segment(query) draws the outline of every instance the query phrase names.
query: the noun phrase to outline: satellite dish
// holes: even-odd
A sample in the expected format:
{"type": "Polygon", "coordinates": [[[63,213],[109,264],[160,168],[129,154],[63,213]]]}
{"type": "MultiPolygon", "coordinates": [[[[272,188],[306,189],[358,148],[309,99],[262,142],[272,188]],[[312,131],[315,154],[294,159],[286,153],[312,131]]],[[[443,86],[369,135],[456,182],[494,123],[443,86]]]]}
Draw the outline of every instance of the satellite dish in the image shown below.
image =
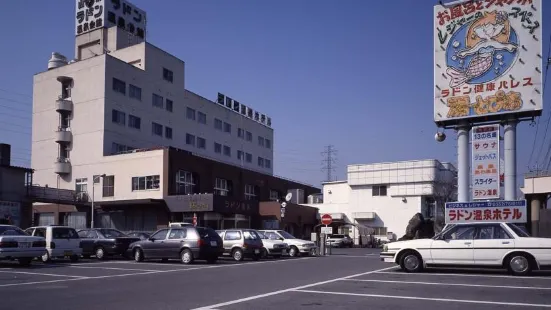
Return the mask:
{"type": "Polygon", "coordinates": [[[285,202],[281,203],[281,208],[286,208],[287,204],[288,203],[285,202]]]}
{"type": "Polygon", "coordinates": [[[293,196],[292,193],[288,193],[285,198],[285,199],[287,202],[291,200],[292,196],[293,196]]]}

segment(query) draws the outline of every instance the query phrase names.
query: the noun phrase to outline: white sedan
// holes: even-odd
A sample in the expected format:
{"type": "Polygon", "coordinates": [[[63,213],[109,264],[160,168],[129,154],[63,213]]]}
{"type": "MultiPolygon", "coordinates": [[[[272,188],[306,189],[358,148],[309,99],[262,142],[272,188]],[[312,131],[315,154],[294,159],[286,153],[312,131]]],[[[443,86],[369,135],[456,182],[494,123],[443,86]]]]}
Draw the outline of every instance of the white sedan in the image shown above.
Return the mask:
{"type": "Polygon", "coordinates": [[[496,223],[465,223],[448,225],[445,230],[431,239],[421,239],[393,242],[385,245],[380,255],[382,261],[398,264],[405,272],[421,272],[423,268],[433,266],[492,267],[505,268],[515,275],[527,275],[533,270],[541,269],[545,267],[551,266],[551,239],[530,237],[525,231],[515,224],[494,222],[496,223]]]}
{"type": "Polygon", "coordinates": [[[46,253],[46,243],[44,237],[30,236],[18,227],[10,225],[0,225],[0,260],[18,260],[21,265],[25,266],[29,266],[34,258],[40,257],[46,253]]]}

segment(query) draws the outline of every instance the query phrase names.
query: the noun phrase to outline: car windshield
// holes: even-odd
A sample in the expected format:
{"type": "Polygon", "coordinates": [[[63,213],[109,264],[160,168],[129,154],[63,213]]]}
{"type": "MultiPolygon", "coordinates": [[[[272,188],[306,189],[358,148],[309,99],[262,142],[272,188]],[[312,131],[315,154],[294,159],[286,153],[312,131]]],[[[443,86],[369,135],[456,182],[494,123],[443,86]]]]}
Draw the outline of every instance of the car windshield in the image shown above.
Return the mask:
{"type": "Polygon", "coordinates": [[[257,231],[257,233],[261,239],[269,240],[267,239],[269,239],[263,232],[257,231]]]}
{"type": "Polygon", "coordinates": [[[285,239],[297,239],[297,238],[287,232],[282,230],[278,230],[277,232],[285,239]]]}
{"type": "Polygon", "coordinates": [[[345,236],[340,234],[334,234],[336,235],[331,235],[330,238],[340,239],[341,238],[345,238],[345,236]]]}
{"type": "Polygon", "coordinates": [[[7,236],[20,236],[29,235],[19,228],[15,226],[0,226],[0,235],[7,236]]]}
{"type": "Polygon", "coordinates": [[[99,229],[100,233],[106,238],[114,238],[123,237],[127,237],[127,235],[115,229],[99,229]]]}
{"type": "Polygon", "coordinates": [[[244,232],[243,230],[244,239],[247,240],[255,240],[260,239],[260,236],[254,231],[249,231],[245,230],[244,232]]]}
{"type": "Polygon", "coordinates": [[[515,224],[509,223],[505,224],[514,231],[517,236],[522,237],[531,237],[529,233],[527,232],[525,227],[523,226],[519,226],[515,224]]]}

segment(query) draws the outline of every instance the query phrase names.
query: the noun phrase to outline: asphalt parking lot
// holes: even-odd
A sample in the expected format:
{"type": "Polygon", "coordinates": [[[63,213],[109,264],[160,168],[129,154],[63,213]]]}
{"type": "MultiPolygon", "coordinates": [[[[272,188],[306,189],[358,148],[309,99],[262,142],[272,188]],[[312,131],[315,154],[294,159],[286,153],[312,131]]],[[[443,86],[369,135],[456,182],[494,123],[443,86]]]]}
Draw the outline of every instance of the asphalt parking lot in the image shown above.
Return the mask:
{"type": "Polygon", "coordinates": [[[423,309],[434,307],[482,309],[515,308],[551,308],[551,272],[540,272],[530,277],[512,277],[501,271],[456,270],[436,269],[420,274],[405,274],[391,264],[380,262],[377,249],[335,249],[330,257],[306,257],[275,260],[248,261],[237,263],[228,258],[211,265],[199,262],[192,265],[182,265],[176,261],[135,263],[127,260],[112,260],[108,261],[84,260],[77,263],[58,262],[47,265],[37,262],[27,269],[9,263],[0,265],[0,309],[29,309],[39,307],[45,309],[201,309],[354,309],[376,308],[387,309],[423,309]]]}

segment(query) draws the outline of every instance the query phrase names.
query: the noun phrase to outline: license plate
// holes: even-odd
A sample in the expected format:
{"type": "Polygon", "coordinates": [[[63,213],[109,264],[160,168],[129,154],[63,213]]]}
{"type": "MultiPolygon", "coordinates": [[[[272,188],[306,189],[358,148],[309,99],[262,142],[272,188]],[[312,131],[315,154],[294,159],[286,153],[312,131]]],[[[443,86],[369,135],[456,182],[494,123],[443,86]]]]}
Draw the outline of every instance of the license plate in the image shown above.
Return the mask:
{"type": "Polygon", "coordinates": [[[72,251],[64,251],[64,256],[70,256],[74,253],[72,251]]]}
{"type": "Polygon", "coordinates": [[[254,252],[256,254],[260,253],[260,250],[259,249],[255,249],[254,252]]]}
{"type": "Polygon", "coordinates": [[[217,246],[217,242],[215,241],[211,241],[210,244],[212,246],[217,246]]]}
{"type": "Polygon", "coordinates": [[[31,244],[30,242],[19,242],[18,245],[19,248],[30,248],[31,244]]]}

